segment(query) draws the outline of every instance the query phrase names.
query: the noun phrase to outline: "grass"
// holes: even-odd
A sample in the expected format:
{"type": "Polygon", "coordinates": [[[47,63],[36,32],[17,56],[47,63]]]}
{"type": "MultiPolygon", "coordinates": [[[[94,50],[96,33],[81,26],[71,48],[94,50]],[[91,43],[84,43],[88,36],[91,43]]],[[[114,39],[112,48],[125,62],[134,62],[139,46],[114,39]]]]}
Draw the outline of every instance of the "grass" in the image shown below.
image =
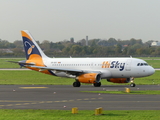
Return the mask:
{"type": "Polygon", "coordinates": [[[160,79],[159,74],[160,76],[160,71],[159,70],[155,71],[156,72],[152,75],[147,77],[138,78],[135,78],[135,83],[141,85],[151,85],[160,84],[160,79]]]}
{"type": "Polygon", "coordinates": [[[148,60],[153,59],[151,60],[156,60],[160,59],[160,57],[138,57],[139,59],[148,60]]]}
{"type": "Polygon", "coordinates": [[[26,120],[98,120],[137,120],[159,120],[160,118],[160,110],[120,110],[107,110],[103,111],[103,115],[94,116],[94,110],[80,110],[79,109],[78,114],[72,114],[71,111],[67,110],[5,110],[1,109],[0,112],[1,115],[0,120],[23,120],[21,119],[26,120]]]}
{"type": "MultiPolygon", "coordinates": [[[[112,110],[114,111],[109,110],[105,110],[103,111],[103,115],[95,116],[94,114],[94,110],[79,110],[78,114],[71,114],[71,111],[63,110],[18,110],[4,109],[0,109],[0,120],[11,120],[9,119],[16,120],[67,120],[98,120],[96,119],[103,120],[135,120],[139,119],[144,120],[156,120],[160,119],[160,110],[112,110]]],[[[33,71],[29,70],[31,71],[1,71],[0,74],[0,84],[28,84],[47,85],[45,84],[58,85],[72,85],[74,79],[56,77],[48,75],[44,75],[44,74],[33,71]]],[[[149,77],[141,78],[136,78],[135,81],[136,84],[160,84],[160,80],[159,77],[160,71],[155,71],[157,72],[153,75],[149,77]]],[[[0,59],[0,68],[19,68],[19,65],[13,63],[5,62],[8,61],[16,61],[25,60],[22,58],[17,59],[11,58],[13,59],[7,58],[9,59],[0,59]]],[[[160,59],[158,58],[152,58],[152,60],[145,60],[155,68],[160,68],[159,60],[153,60],[154,59],[160,59]]],[[[102,80],[102,85],[115,85],[115,83],[106,82],[105,80],[102,80]]],[[[139,94],[143,94],[144,92],[144,91],[130,91],[132,92],[128,94],[139,94]]],[[[157,95],[160,91],[146,91],[145,90],[145,94],[147,93],[149,94],[154,92],[154,93],[158,92],[157,95]]],[[[123,91],[119,91],[123,94],[124,93],[123,91]]],[[[108,91],[103,91],[106,92],[110,92],[108,91]]]]}
{"type": "Polygon", "coordinates": [[[20,66],[19,65],[14,63],[8,62],[6,61],[16,61],[17,62],[18,61],[25,60],[25,58],[1,58],[0,61],[0,68],[20,68],[20,66]]]}
{"type": "MultiPolygon", "coordinates": [[[[15,84],[24,85],[28,84],[33,85],[31,84],[42,85],[72,85],[74,81],[74,79],[70,78],[54,77],[56,76],[46,75],[35,71],[29,70],[11,70],[1,70],[0,73],[0,84],[15,84]]],[[[156,71],[152,76],[141,78],[137,78],[135,79],[135,83],[139,85],[155,85],[160,84],[160,79],[159,77],[160,71],[156,71]]],[[[131,83],[121,84],[108,82],[104,79],[101,80],[103,86],[104,85],[128,85],[131,83]]]]}
{"type": "Polygon", "coordinates": [[[145,60],[146,62],[154,68],[160,68],[160,60],[145,60]]]}
{"type": "MultiPolygon", "coordinates": [[[[146,120],[156,120],[160,119],[160,110],[112,110],[114,111],[109,110],[105,111],[104,109],[103,114],[105,115],[95,116],[94,113],[94,109],[93,111],[89,110],[79,110],[78,114],[71,114],[71,111],[63,110],[18,110],[4,109],[0,109],[0,120],[11,120],[9,119],[16,120],[67,120],[98,120],[96,119],[103,120],[139,120],[137,119],[146,120]]],[[[16,84],[23,85],[27,84],[48,85],[72,85],[74,79],[64,78],[51,76],[49,75],[45,75],[41,73],[33,71],[2,71],[4,70],[0,71],[0,84],[16,84]]],[[[154,75],[148,77],[142,78],[137,78],[135,79],[135,83],[140,85],[145,84],[160,84],[160,79],[159,77],[160,71],[156,71],[154,75]]],[[[24,60],[23,58],[15,59],[11,59],[7,58],[9,59],[0,59],[0,68],[19,68],[19,65],[13,63],[5,62],[8,61],[17,61],[24,60]]],[[[147,62],[155,68],[160,68],[159,60],[160,58],[153,58],[150,60],[146,60],[147,62]]],[[[116,85],[118,84],[107,82],[105,81],[107,80],[102,80],[102,85],[116,85]]],[[[144,91],[131,91],[132,92],[128,94],[139,94],[143,94],[144,91]]],[[[145,91],[146,95],[146,93],[150,94],[154,94],[153,93],[159,94],[159,91],[145,91]]],[[[124,94],[123,90],[118,92],[120,92],[124,94]]],[[[147,58],[142,58],[142,59],[146,59],[147,58]]],[[[106,92],[110,92],[108,91],[103,91],[106,92]]],[[[98,93],[100,93],[99,90],[98,93]]],[[[116,92],[118,91],[113,91],[116,92]]]]}
{"type": "Polygon", "coordinates": [[[138,91],[132,91],[129,93],[124,92],[126,91],[81,91],[83,92],[94,93],[98,93],[111,94],[145,94],[158,95],[160,94],[160,90],[146,90],[142,91],[136,90],[138,91]]]}
{"type": "MultiPolygon", "coordinates": [[[[25,71],[27,70],[1,70],[0,73],[0,84],[16,84],[23,85],[27,84],[48,85],[72,85],[72,84],[74,81],[74,79],[70,78],[65,78],[57,77],[49,75],[46,75],[35,71],[29,70],[25,71]]],[[[156,71],[154,75],[147,77],[141,78],[137,78],[135,79],[135,83],[141,85],[160,84],[160,79],[159,77],[160,71],[156,71]]],[[[104,79],[102,79],[102,85],[121,85],[119,84],[108,82],[104,79]]],[[[129,85],[129,83],[125,84],[122,85],[129,85]]]]}
{"type": "Polygon", "coordinates": [[[9,71],[5,70],[1,70],[0,73],[0,84],[13,84],[22,85],[29,84],[33,85],[31,84],[44,85],[62,85],[73,84],[71,83],[75,80],[73,79],[57,77],[49,75],[47,75],[34,71],[30,70],[26,71],[27,70],[7,70],[9,71]]]}

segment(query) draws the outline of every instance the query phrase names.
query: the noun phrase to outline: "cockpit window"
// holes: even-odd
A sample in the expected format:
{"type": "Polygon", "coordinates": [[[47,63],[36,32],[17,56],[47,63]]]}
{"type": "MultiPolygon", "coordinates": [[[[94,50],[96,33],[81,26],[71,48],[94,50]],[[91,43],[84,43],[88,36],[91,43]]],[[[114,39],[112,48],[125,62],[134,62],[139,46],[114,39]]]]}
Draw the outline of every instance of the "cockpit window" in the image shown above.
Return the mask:
{"type": "Polygon", "coordinates": [[[148,66],[148,64],[146,63],[138,63],[137,66],[148,66]]]}
{"type": "Polygon", "coordinates": [[[137,66],[140,66],[140,63],[138,63],[137,66]]]}
{"type": "Polygon", "coordinates": [[[146,63],[143,64],[146,66],[148,66],[148,64],[146,63]]]}

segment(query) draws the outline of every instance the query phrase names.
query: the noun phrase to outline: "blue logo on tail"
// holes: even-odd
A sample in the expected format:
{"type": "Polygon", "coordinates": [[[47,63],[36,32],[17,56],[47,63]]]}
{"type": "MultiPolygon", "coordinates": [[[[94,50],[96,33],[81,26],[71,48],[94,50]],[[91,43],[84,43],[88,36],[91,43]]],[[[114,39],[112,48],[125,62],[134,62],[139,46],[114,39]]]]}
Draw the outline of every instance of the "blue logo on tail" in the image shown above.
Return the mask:
{"type": "Polygon", "coordinates": [[[25,50],[27,60],[28,58],[29,60],[29,56],[33,54],[37,54],[41,56],[40,52],[39,51],[32,41],[29,39],[25,37],[23,37],[23,42],[25,50]]]}

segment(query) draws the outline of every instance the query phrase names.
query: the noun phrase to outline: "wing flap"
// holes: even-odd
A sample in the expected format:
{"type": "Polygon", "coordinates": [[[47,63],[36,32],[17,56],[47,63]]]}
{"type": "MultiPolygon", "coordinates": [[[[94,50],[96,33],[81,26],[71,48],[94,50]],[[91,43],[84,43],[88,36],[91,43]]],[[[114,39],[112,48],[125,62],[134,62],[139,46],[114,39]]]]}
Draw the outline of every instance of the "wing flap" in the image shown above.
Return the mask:
{"type": "Polygon", "coordinates": [[[65,72],[77,72],[81,73],[85,71],[82,70],[72,69],[58,68],[52,68],[48,67],[36,66],[30,65],[32,66],[28,66],[30,67],[37,68],[41,70],[53,70],[65,72]]]}

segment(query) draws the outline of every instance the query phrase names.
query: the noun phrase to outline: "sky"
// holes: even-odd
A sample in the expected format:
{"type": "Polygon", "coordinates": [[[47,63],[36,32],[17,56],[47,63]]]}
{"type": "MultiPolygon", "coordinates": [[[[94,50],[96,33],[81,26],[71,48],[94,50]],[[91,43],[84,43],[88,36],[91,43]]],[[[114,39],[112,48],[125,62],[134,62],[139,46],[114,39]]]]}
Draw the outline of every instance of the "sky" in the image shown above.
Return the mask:
{"type": "Polygon", "coordinates": [[[55,42],[66,40],[71,40],[69,39],[73,37],[75,41],[83,39],[87,36],[91,39],[108,39],[112,37],[116,39],[126,40],[130,40],[131,38],[140,39],[144,42],[151,40],[160,40],[160,0],[0,0],[0,39],[5,40],[12,42],[16,40],[22,40],[20,32],[22,30],[29,30],[35,39],[40,41],[47,40],[55,42]]]}

